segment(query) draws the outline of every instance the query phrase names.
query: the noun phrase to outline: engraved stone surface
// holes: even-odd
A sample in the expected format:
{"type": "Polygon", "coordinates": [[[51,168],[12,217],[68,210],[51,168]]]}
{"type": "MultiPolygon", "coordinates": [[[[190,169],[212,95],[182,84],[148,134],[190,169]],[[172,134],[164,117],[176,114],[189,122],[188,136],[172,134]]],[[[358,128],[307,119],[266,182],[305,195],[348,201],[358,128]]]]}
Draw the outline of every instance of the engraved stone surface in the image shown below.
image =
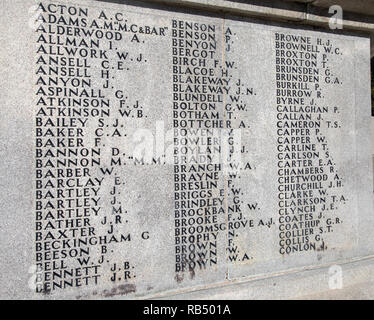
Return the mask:
{"type": "Polygon", "coordinates": [[[118,4],[82,0],[73,3],[66,1],[5,1],[1,24],[2,42],[9,45],[1,47],[2,76],[1,163],[1,298],[134,298],[168,292],[173,293],[257,278],[288,271],[327,265],[367,256],[374,253],[369,79],[370,43],[368,37],[348,35],[234,17],[182,11],[130,1],[118,4]]]}

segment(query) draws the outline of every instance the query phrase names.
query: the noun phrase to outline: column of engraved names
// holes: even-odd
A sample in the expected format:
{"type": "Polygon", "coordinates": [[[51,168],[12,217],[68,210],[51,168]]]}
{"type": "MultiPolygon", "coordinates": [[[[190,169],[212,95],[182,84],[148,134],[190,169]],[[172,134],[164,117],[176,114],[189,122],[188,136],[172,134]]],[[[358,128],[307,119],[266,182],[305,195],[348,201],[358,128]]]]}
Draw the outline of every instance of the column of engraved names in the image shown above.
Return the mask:
{"type": "Polygon", "coordinates": [[[223,189],[220,180],[221,164],[216,160],[220,153],[219,130],[224,126],[220,109],[223,99],[223,92],[220,83],[220,59],[217,45],[219,34],[216,25],[172,20],[173,80],[173,117],[174,139],[174,153],[175,245],[177,282],[183,280],[183,272],[188,271],[192,279],[198,270],[218,264],[217,250],[219,231],[225,228],[225,224],[220,222],[224,214],[223,189]]]}
{"type": "Polygon", "coordinates": [[[99,41],[82,36],[74,36],[69,28],[71,24],[86,26],[89,9],[54,5],[45,5],[41,3],[38,8],[41,12],[37,29],[36,94],[36,188],[36,261],[38,274],[36,291],[46,293],[58,288],[75,287],[96,284],[100,276],[99,271],[100,267],[97,263],[87,264],[90,254],[90,243],[96,229],[92,226],[92,212],[99,210],[97,195],[101,181],[91,178],[91,167],[100,164],[101,149],[97,147],[87,147],[84,139],[89,117],[100,114],[98,107],[105,109],[109,106],[101,91],[92,87],[92,76],[91,59],[93,52],[99,52],[99,41]]]}
{"type": "MultiPolygon", "coordinates": [[[[132,243],[126,204],[120,202],[127,199],[121,192],[125,185],[123,177],[119,173],[125,165],[135,161],[129,152],[123,150],[127,143],[126,126],[147,116],[141,104],[134,96],[129,98],[120,80],[125,78],[129,72],[137,72],[148,61],[142,51],[148,40],[165,36],[165,28],[137,24],[132,18],[129,22],[123,12],[106,12],[95,9],[49,3],[40,3],[36,36],[36,110],[35,114],[36,190],[35,208],[36,218],[36,254],[37,276],[36,291],[47,293],[53,290],[115,282],[128,282],[135,278],[134,265],[127,257],[127,249],[132,243]],[[124,42],[128,51],[121,51],[124,42]]],[[[143,239],[149,238],[146,230],[140,230],[143,239]]]]}
{"type": "Polygon", "coordinates": [[[283,255],[297,252],[316,251],[322,251],[328,249],[323,234],[327,232],[332,232],[332,228],[325,214],[326,207],[331,199],[327,195],[327,189],[331,187],[332,174],[337,170],[327,146],[326,139],[323,134],[325,114],[329,114],[329,106],[323,106],[322,83],[322,76],[323,64],[320,53],[321,47],[321,42],[308,36],[304,36],[275,33],[277,122],[276,121],[277,134],[278,198],[279,212],[278,220],[279,226],[279,252],[283,255]]]}

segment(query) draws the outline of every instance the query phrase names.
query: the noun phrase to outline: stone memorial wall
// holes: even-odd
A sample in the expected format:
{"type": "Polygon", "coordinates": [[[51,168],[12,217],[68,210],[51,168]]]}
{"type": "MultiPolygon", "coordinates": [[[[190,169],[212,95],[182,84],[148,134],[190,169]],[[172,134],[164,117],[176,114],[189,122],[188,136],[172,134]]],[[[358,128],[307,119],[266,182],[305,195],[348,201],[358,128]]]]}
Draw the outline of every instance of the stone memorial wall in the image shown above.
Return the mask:
{"type": "Polygon", "coordinates": [[[14,43],[1,49],[6,76],[1,80],[3,116],[2,121],[2,223],[2,296],[25,298],[132,298],[167,292],[183,292],[310,267],[333,264],[373,254],[373,232],[369,70],[370,46],[368,38],[231,16],[225,16],[124,1],[120,3],[81,1],[17,1],[3,8],[6,18],[1,23],[3,44],[14,43]]]}

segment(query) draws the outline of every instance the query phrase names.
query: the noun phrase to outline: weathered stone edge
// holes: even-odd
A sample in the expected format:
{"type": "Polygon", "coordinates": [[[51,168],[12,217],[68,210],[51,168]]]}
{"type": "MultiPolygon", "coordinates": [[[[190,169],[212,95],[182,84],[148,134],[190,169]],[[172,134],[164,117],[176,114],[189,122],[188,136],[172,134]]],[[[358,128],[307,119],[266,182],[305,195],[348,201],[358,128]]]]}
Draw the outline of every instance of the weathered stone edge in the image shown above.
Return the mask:
{"type": "MultiPolygon", "coordinates": [[[[142,2],[146,2],[162,4],[189,8],[202,9],[215,12],[220,12],[258,18],[298,22],[304,24],[329,28],[329,16],[321,16],[312,12],[321,12],[321,9],[328,14],[328,9],[314,7],[308,4],[294,3],[282,3],[274,1],[276,3],[281,4],[281,8],[273,6],[263,6],[260,1],[259,4],[251,4],[239,2],[235,2],[226,0],[142,0],[142,2]]],[[[355,20],[346,17],[346,12],[344,12],[343,19],[343,29],[374,32],[374,17],[370,16],[353,14],[347,16],[354,16],[355,20]]]]}
{"type": "Polygon", "coordinates": [[[343,270],[345,286],[350,286],[372,281],[371,275],[374,270],[374,255],[365,256],[348,259],[334,263],[328,263],[320,265],[314,265],[291,269],[274,273],[244,277],[236,279],[213,283],[209,285],[203,285],[190,288],[169,290],[140,297],[135,297],[135,299],[146,299],[146,300],[159,299],[221,299],[225,297],[230,299],[262,299],[266,298],[277,299],[293,299],[305,295],[316,294],[320,293],[329,288],[321,288],[321,285],[327,286],[328,282],[329,268],[332,266],[340,266],[343,270]],[[284,297],[273,297],[268,291],[267,296],[260,292],[254,293],[251,289],[252,286],[266,288],[272,290],[269,283],[278,283],[285,282],[285,291],[283,291],[284,297]],[[315,284],[312,284],[313,290],[311,290],[310,285],[306,285],[301,295],[295,293],[305,280],[304,277],[307,274],[313,274],[307,279],[315,284]],[[289,282],[293,278],[296,282],[296,288],[292,288],[289,282]],[[232,294],[236,289],[240,288],[239,297],[232,294]],[[369,267],[369,270],[360,270],[364,268],[369,267]],[[347,272],[351,269],[351,275],[347,272]]]}

